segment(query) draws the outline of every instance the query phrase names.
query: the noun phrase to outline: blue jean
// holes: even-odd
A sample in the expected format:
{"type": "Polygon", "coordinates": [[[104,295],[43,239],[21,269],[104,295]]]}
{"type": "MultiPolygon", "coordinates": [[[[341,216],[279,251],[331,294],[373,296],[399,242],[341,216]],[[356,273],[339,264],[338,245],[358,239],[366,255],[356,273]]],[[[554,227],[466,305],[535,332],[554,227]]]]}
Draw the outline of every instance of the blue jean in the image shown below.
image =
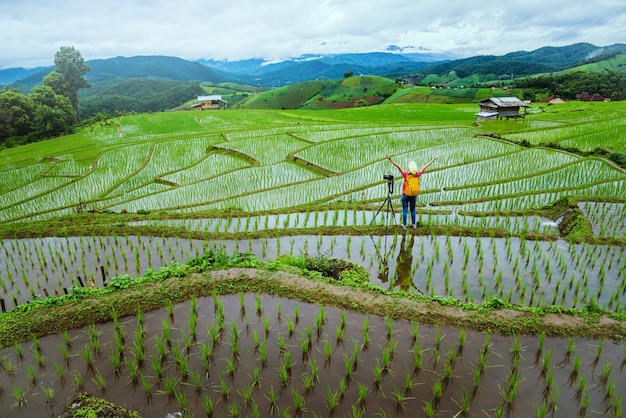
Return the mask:
{"type": "Polygon", "coordinates": [[[410,208],[412,224],[416,225],[416,196],[408,196],[403,193],[401,198],[402,208],[402,220],[403,226],[407,224],[408,211],[410,208]]]}

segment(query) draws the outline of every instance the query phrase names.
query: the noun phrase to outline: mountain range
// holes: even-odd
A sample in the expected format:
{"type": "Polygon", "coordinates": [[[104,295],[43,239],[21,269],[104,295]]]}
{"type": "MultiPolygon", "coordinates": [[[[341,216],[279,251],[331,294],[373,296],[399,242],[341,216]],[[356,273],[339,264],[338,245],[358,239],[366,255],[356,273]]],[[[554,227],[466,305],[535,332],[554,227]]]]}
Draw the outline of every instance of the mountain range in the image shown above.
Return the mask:
{"type": "MultiPolygon", "coordinates": [[[[620,54],[626,54],[626,44],[615,44],[607,46],[598,46],[588,43],[578,43],[561,47],[545,47],[532,51],[516,51],[501,56],[485,55],[458,59],[449,54],[415,53],[407,54],[384,52],[326,55],[306,55],[279,62],[269,62],[259,59],[232,61],[200,60],[192,61],[166,56],[147,56],[119,57],[86,61],[92,70],[84,77],[92,84],[117,80],[146,78],[192,82],[206,82],[215,84],[230,82],[260,87],[277,87],[315,79],[341,79],[346,73],[376,75],[392,78],[422,78],[430,74],[443,75],[453,72],[460,78],[472,75],[483,76],[521,76],[558,71],[620,54]]],[[[41,84],[44,76],[55,68],[51,66],[30,69],[14,68],[0,70],[0,85],[10,85],[27,94],[34,85],[41,84]]]]}

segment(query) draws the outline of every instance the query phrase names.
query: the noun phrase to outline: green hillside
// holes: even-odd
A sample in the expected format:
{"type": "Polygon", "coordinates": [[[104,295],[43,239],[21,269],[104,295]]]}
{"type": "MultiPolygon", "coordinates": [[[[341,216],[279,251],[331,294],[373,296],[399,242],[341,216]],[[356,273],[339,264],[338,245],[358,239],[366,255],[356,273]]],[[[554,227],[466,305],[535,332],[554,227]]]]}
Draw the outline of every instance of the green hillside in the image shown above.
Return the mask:
{"type": "Polygon", "coordinates": [[[626,72],[626,54],[620,54],[607,59],[582,65],[558,72],[561,73],[567,73],[579,71],[594,72],[603,72],[607,71],[622,72],[626,72]]]}
{"type": "Polygon", "coordinates": [[[337,80],[316,80],[270,90],[263,92],[241,104],[241,108],[260,109],[337,109],[364,106],[381,103],[398,89],[398,84],[393,80],[384,77],[372,76],[353,76],[337,80]]]}

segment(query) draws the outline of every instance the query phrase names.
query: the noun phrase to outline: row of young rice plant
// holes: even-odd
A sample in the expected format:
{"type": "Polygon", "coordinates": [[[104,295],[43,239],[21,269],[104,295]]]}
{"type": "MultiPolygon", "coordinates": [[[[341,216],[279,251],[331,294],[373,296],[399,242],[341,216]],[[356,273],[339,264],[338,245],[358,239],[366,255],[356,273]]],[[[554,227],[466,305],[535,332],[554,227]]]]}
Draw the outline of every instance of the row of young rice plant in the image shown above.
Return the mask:
{"type": "Polygon", "coordinates": [[[626,203],[596,202],[580,202],[578,205],[585,215],[588,220],[592,223],[594,234],[601,237],[611,237],[626,236],[626,203]]]}
{"type": "Polygon", "coordinates": [[[0,171],[0,197],[7,192],[29,184],[40,176],[49,168],[49,164],[45,163],[38,163],[26,167],[12,168],[8,165],[2,167],[2,171],[0,171]]]}
{"type": "Polygon", "coordinates": [[[201,298],[123,319],[114,315],[112,321],[33,340],[0,350],[2,392],[0,406],[4,417],[58,415],[78,391],[110,399],[145,416],[161,416],[167,412],[181,411],[183,417],[202,416],[440,416],[445,415],[532,416],[586,416],[593,413],[620,417],[624,406],[624,369],[626,353],[623,346],[606,341],[517,336],[505,337],[368,316],[259,294],[242,294],[201,298]]]}
{"type": "Polygon", "coordinates": [[[583,151],[590,151],[599,147],[613,150],[616,152],[622,152],[626,151],[625,143],[621,140],[626,132],[626,125],[622,115],[619,118],[606,120],[599,122],[588,122],[577,124],[572,124],[553,128],[522,132],[513,134],[507,134],[506,138],[518,141],[525,140],[533,144],[545,142],[557,142],[564,146],[577,148],[583,151]]]}
{"type": "MultiPolygon", "coordinates": [[[[352,124],[339,124],[335,123],[321,124],[307,122],[301,125],[298,117],[298,122],[285,125],[262,129],[254,129],[240,130],[227,133],[228,140],[235,142],[252,138],[264,138],[288,134],[301,139],[307,142],[317,142],[314,134],[312,139],[308,138],[309,133],[319,133],[323,135],[327,132],[343,131],[349,128],[353,128],[352,124]]],[[[378,130],[385,129],[379,126],[378,130]]]]}
{"type": "Polygon", "coordinates": [[[0,195],[0,211],[4,210],[21,202],[27,202],[35,198],[46,195],[52,191],[56,190],[69,183],[70,180],[66,178],[56,177],[41,177],[43,178],[36,179],[21,187],[7,192],[0,195]]]}
{"type": "Polygon", "coordinates": [[[243,169],[245,173],[241,170],[232,171],[210,179],[156,194],[146,196],[133,200],[109,206],[108,209],[115,211],[127,210],[133,212],[140,210],[156,210],[197,206],[209,201],[218,201],[244,194],[249,194],[261,190],[267,190],[291,183],[309,180],[318,177],[314,173],[293,163],[286,162],[268,166],[257,166],[243,169]]]}
{"type": "MultiPolygon", "coordinates": [[[[398,226],[401,208],[399,204],[392,203],[393,214],[384,207],[379,211],[363,211],[347,206],[343,209],[327,210],[311,210],[300,212],[292,212],[281,214],[252,214],[245,216],[231,216],[226,218],[174,219],[135,221],[128,223],[129,226],[153,226],[177,228],[186,231],[192,231],[222,233],[234,233],[264,231],[278,229],[305,229],[335,226],[345,227],[350,225],[355,227],[373,225],[398,226]]],[[[506,216],[502,215],[486,216],[475,216],[444,211],[440,212],[417,211],[417,221],[420,225],[439,226],[457,226],[471,228],[500,228],[515,234],[519,234],[531,231],[544,234],[559,235],[558,225],[554,221],[536,215],[524,216],[506,216]]]]}
{"type": "Polygon", "coordinates": [[[165,174],[177,171],[181,169],[195,164],[204,158],[207,154],[207,150],[215,143],[221,139],[218,135],[206,137],[154,143],[149,161],[139,171],[122,183],[114,190],[111,192],[132,190],[140,186],[151,182],[165,174]]]}
{"type": "Polygon", "coordinates": [[[393,234],[382,236],[336,236],[308,235],[253,239],[207,241],[176,238],[128,236],[3,240],[0,257],[2,263],[0,296],[9,310],[16,305],[49,295],[61,295],[75,286],[106,286],[107,278],[125,274],[135,277],[150,269],[157,269],[176,260],[186,261],[210,250],[228,253],[247,252],[267,261],[285,255],[302,255],[332,257],[349,260],[362,266],[369,272],[371,283],[390,289],[398,287],[404,290],[417,291],[430,296],[449,296],[464,301],[480,304],[496,296],[507,302],[530,306],[555,305],[580,308],[597,303],[604,308],[620,312],[626,308],[626,252],[623,247],[585,244],[569,244],[559,241],[529,241],[518,238],[494,238],[398,235],[393,234]]]}
{"type": "Polygon", "coordinates": [[[58,158],[58,160],[54,162],[53,166],[44,174],[47,176],[56,176],[74,178],[87,175],[94,166],[94,160],[88,159],[83,159],[77,160],[72,158],[72,156],[63,156],[58,158]]]}
{"type": "Polygon", "coordinates": [[[211,153],[197,163],[185,169],[180,170],[162,176],[162,179],[180,185],[188,185],[197,182],[201,179],[207,179],[218,176],[223,173],[231,171],[250,165],[245,161],[232,155],[211,151],[211,153]]]}
{"type": "Polygon", "coordinates": [[[446,143],[454,142],[470,138],[473,131],[466,128],[442,128],[438,129],[393,132],[385,134],[373,135],[365,137],[356,137],[327,141],[307,148],[296,153],[294,157],[310,162],[315,165],[337,173],[354,170],[374,161],[380,160],[387,155],[394,155],[446,143]]]}
{"type": "MultiPolygon", "coordinates": [[[[379,161],[374,162],[352,171],[344,171],[337,176],[315,179],[296,185],[287,184],[282,187],[249,195],[243,195],[220,202],[199,207],[203,209],[209,209],[235,207],[245,210],[271,210],[308,204],[314,202],[333,200],[360,202],[383,199],[387,196],[387,185],[382,183],[384,173],[391,173],[399,179],[395,181],[399,190],[401,178],[394,173],[395,168],[384,158],[379,161]]],[[[438,154],[443,155],[432,170],[427,171],[422,179],[422,189],[427,190],[433,187],[430,180],[435,174],[439,165],[458,165],[474,158],[479,159],[479,154],[493,156],[504,154],[513,151],[518,151],[519,147],[505,144],[483,138],[473,138],[452,144],[448,143],[424,149],[423,152],[433,156],[438,154]]],[[[403,164],[408,164],[409,159],[416,158],[415,154],[407,153],[395,158],[403,164]]]]}
{"type": "Polygon", "coordinates": [[[283,134],[267,137],[262,137],[248,138],[236,141],[223,142],[214,146],[219,149],[232,150],[245,155],[253,159],[263,165],[270,165],[285,161],[287,155],[310,144],[287,134],[283,134]]]}
{"type": "MultiPolygon", "coordinates": [[[[364,124],[357,127],[347,124],[345,125],[332,127],[332,129],[322,130],[308,130],[296,133],[297,136],[308,141],[318,143],[345,138],[356,137],[361,137],[384,134],[399,131],[416,131],[416,125],[408,125],[404,126],[400,125],[377,125],[369,126],[364,124]]],[[[423,125],[418,129],[436,129],[436,126],[423,125]]]]}
{"type": "Polygon", "coordinates": [[[89,175],[73,181],[62,187],[44,195],[28,200],[4,210],[0,211],[0,221],[40,212],[44,212],[75,205],[79,203],[105,196],[118,183],[133,175],[142,165],[147,157],[150,145],[145,144],[116,148],[104,153],[98,161],[97,166],[89,175]]]}
{"type": "MultiPolygon", "coordinates": [[[[444,210],[454,210],[474,212],[514,211],[528,209],[536,209],[544,207],[553,203],[561,198],[574,196],[584,200],[584,199],[596,197],[605,198],[623,198],[626,194],[626,180],[610,180],[602,183],[590,186],[582,186],[562,191],[531,193],[509,198],[502,198],[485,201],[465,203],[452,206],[439,206],[436,208],[444,210]]],[[[417,200],[420,201],[419,195],[417,200]]]]}
{"type": "Polygon", "coordinates": [[[533,175],[529,173],[526,177],[504,182],[492,182],[478,186],[469,187],[432,193],[427,196],[431,202],[453,201],[468,201],[478,199],[491,198],[496,199],[501,196],[508,196],[533,192],[575,188],[595,183],[605,182],[611,179],[626,179],[626,174],[601,160],[588,159],[586,160],[579,160],[569,165],[554,169],[550,172],[533,175]]]}

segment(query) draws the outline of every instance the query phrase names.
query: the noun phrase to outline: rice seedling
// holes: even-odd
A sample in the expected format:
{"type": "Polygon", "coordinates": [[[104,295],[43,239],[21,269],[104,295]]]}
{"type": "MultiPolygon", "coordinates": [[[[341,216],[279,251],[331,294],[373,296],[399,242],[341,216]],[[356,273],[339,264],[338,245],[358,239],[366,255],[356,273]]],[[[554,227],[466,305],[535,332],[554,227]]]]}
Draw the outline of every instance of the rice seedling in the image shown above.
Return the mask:
{"type": "Polygon", "coordinates": [[[22,360],[24,357],[23,349],[22,345],[18,343],[19,344],[14,344],[11,348],[15,355],[18,360],[22,360]]]}
{"type": "Polygon", "coordinates": [[[428,418],[430,418],[434,417],[434,416],[437,411],[436,401],[432,400],[428,402],[427,401],[423,409],[425,415],[424,416],[428,418]]]}
{"type": "Polygon", "coordinates": [[[101,350],[101,348],[99,338],[100,333],[96,330],[95,324],[92,324],[88,326],[88,331],[87,329],[88,336],[92,349],[95,354],[99,354],[101,350]]]}
{"type": "MultiPolygon", "coordinates": [[[[159,362],[163,362],[167,359],[168,353],[168,349],[166,345],[165,338],[158,334],[154,336],[155,346],[159,355],[158,360],[159,362]]],[[[115,336],[115,344],[120,358],[123,357],[123,353],[124,347],[122,342],[118,340],[115,336]]]]}
{"type": "Polygon", "coordinates": [[[340,400],[340,397],[338,392],[331,389],[330,384],[327,388],[327,409],[328,407],[330,413],[332,414],[336,409],[339,404],[340,400]]]}
{"type": "Polygon", "coordinates": [[[398,410],[402,410],[406,412],[406,408],[405,403],[408,398],[405,392],[399,388],[398,387],[394,387],[392,391],[392,396],[395,402],[396,409],[398,410]]]}
{"type": "Polygon", "coordinates": [[[160,357],[151,357],[150,360],[151,365],[157,382],[160,382],[163,377],[163,363],[160,357]]]}
{"type": "Polygon", "coordinates": [[[121,372],[121,360],[119,355],[115,352],[111,352],[110,354],[109,352],[109,357],[113,371],[117,377],[121,372]]]}
{"type": "Polygon", "coordinates": [[[162,319],[162,328],[161,326],[162,332],[162,336],[165,341],[170,348],[172,343],[171,336],[171,330],[170,325],[168,321],[164,319],[163,321],[162,319]]]}
{"type": "Polygon", "coordinates": [[[133,385],[137,383],[138,382],[139,374],[139,365],[136,359],[132,358],[128,360],[127,359],[126,363],[128,366],[128,375],[129,381],[134,384],[133,385]]]}
{"type": "Polygon", "coordinates": [[[196,391],[196,393],[200,393],[202,391],[203,385],[202,378],[199,372],[192,370],[189,373],[190,379],[191,377],[191,382],[196,391]]]}
{"type": "Polygon", "coordinates": [[[267,365],[267,347],[266,340],[264,340],[262,344],[258,347],[259,357],[261,362],[264,367],[267,365]]]}
{"type": "Polygon", "coordinates": [[[441,381],[435,381],[433,384],[432,390],[433,394],[433,398],[436,402],[436,404],[439,402],[443,394],[443,385],[441,381]]]}
{"type": "Polygon", "coordinates": [[[175,396],[178,406],[181,410],[181,411],[186,412],[187,410],[187,400],[185,392],[181,390],[176,390],[175,395],[175,396]]]}
{"type": "Polygon", "coordinates": [[[291,405],[293,406],[295,414],[298,415],[302,413],[305,409],[304,407],[305,405],[305,401],[304,396],[303,396],[299,393],[297,389],[292,386],[291,389],[291,405]]]}
{"type": "Polygon", "coordinates": [[[133,349],[133,353],[136,361],[140,366],[143,362],[145,357],[145,351],[146,353],[145,346],[144,337],[144,333],[139,331],[135,331],[135,337],[133,349]]]}
{"type": "MultiPolygon", "coordinates": [[[[65,380],[65,371],[63,367],[55,361],[53,364],[56,374],[60,382],[61,380],[62,384],[65,380]]],[[[0,389],[0,393],[2,392],[0,389]]]]}
{"type": "Polygon", "coordinates": [[[384,372],[383,368],[380,363],[380,359],[376,359],[376,363],[373,369],[374,382],[377,387],[380,387],[382,384],[382,380],[384,372]]]}
{"type": "Polygon", "coordinates": [[[33,386],[36,386],[37,384],[37,377],[32,365],[29,364],[27,368],[27,375],[28,379],[33,386]]]}
{"type": "Polygon", "coordinates": [[[88,370],[91,370],[93,367],[93,359],[92,352],[89,347],[89,346],[85,345],[82,349],[81,354],[84,361],[86,365],[88,370]]]}
{"type": "Polygon", "coordinates": [[[74,384],[75,384],[77,390],[79,391],[83,390],[84,386],[84,384],[83,375],[80,373],[76,371],[73,375],[74,384]]]}
{"type": "Polygon", "coordinates": [[[601,387],[606,388],[608,382],[610,378],[612,371],[612,366],[611,364],[607,362],[604,366],[599,376],[598,380],[601,387]]]}
{"type": "Polygon", "coordinates": [[[193,310],[192,311],[188,319],[187,324],[189,332],[193,341],[195,341],[197,337],[197,311],[193,310]]]}
{"type": "Polygon", "coordinates": [[[295,325],[293,321],[289,318],[287,322],[287,328],[289,337],[291,337],[295,331],[295,325]]]}
{"type": "Polygon", "coordinates": [[[338,343],[343,341],[345,336],[345,327],[341,326],[342,325],[337,325],[336,330],[336,339],[338,343]]]}
{"type": "Polygon", "coordinates": [[[175,397],[178,382],[177,382],[176,378],[175,378],[171,376],[166,376],[163,380],[163,392],[171,399],[175,397]]]}
{"type": "Polygon", "coordinates": [[[26,393],[21,387],[17,386],[16,386],[14,387],[13,388],[13,394],[14,402],[11,406],[12,409],[21,408],[26,406],[28,402],[26,395],[26,393]]]}
{"type": "Polygon", "coordinates": [[[264,327],[266,338],[269,334],[270,330],[270,321],[269,317],[264,317],[264,327]]]}
{"type": "Polygon", "coordinates": [[[214,406],[213,400],[208,396],[205,394],[203,394],[202,399],[202,405],[203,409],[207,416],[207,417],[211,417],[213,416],[214,406]]]}
{"type": "Polygon", "coordinates": [[[33,352],[41,352],[41,343],[39,339],[37,337],[33,336],[32,342],[31,349],[33,352]]]}
{"type": "Polygon", "coordinates": [[[262,313],[262,299],[260,294],[256,294],[255,296],[256,306],[256,313],[258,317],[260,317],[262,313]]]}
{"type": "Polygon", "coordinates": [[[41,351],[35,351],[33,354],[36,361],[40,368],[44,368],[46,359],[43,355],[41,351]]]}
{"type": "Polygon", "coordinates": [[[324,325],[326,321],[326,313],[323,306],[320,306],[317,314],[315,318],[315,322],[318,335],[320,335],[323,329],[324,325]]]}
{"type": "Polygon", "coordinates": [[[278,394],[274,389],[273,384],[268,391],[267,394],[264,395],[268,401],[270,406],[270,414],[274,414],[278,409],[278,405],[277,403],[279,395],[278,394]]]}

